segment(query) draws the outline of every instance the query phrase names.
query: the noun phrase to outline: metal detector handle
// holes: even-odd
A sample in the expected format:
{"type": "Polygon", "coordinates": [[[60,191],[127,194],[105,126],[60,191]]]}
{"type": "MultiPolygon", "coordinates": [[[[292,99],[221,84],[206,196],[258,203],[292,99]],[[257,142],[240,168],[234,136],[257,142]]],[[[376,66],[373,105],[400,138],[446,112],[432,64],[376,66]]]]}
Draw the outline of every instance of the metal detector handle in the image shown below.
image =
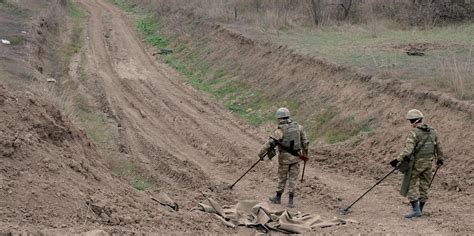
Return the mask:
{"type": "Polygon", "coordinates": [[[429,185],[428,189],[430,189],[430,188],[435,177],[438,171],[441,166],[439,165],[438,165],[435,171],[435,173],[434,173],[429,185]]]}
{"type": "Polygon", "coordinates": [[[304,181],[304,177],[306,164],[306,161],[304,161],[302,174],[301,179],[301,183],[305,182],[304,181]]]}
{"type": "MultiPolygon", "coordinates": [[[[244,176],[258,164],[261,160],[259,157],[258,161],[253,164],[243,175],[239,178],[230,186],[228,187],[231,189],[233,188],[235,184],[239,182],[244,176]]],[[[263,157],[265,157],[268,153],[267,151],[263,157]]]]}
{"type": "Polygon", "coordinates": [[[390,175],[395,172],[395,171],[399,169],[397,168],[398,167],[394,168],[387,174],[374,185],[369,189],[361,196],[356,200],[349,206],[347,208],[343,209],[343,211],[347,211],[356,203],[361,199],[369,192],[375,187],[379,184],[390,175]]]}

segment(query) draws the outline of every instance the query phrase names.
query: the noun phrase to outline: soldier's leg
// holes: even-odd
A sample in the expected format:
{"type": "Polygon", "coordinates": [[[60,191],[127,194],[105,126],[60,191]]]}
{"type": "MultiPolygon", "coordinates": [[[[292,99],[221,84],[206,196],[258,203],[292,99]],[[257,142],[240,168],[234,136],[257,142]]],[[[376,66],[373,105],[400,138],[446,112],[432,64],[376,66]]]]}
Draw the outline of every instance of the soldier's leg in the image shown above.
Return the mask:
{"type": "Polygon", "coordinates": [[[412,171],[412,175],[410,181],[407,197],[410,202],[417,200],[418,200],[418,196],[417,189],[418,191],[417,184],[419,178],[419,174],[420,174],[416,167],[416,162],[415,164],[412,171]]]}
{"type": "Polygon", "coordinates": [[[300,164],[298,163],[294,163],[296,164],[291,164],[289,170],[289,178],[288,182],[289,186],[289,192],[290,194],[294,194],[296,189],[297,180],[299,175],[300,168],[300,164]]]}
{"type": "Polygon", "coordinates": [[[277,192],[279,192],[283,193],[283,192],[285,188],[288,177],[289,169],[289,165],[283,164],[279,164],[278,171],[278,181],[277,192]]]}
{"type": "Polygon", "coordinates": [[[296,164],[291,164],[289,168],[289,199],[287,207],[289,208],[293,208],[294,206],[294,194],[296,189],[297,179],[299,175],[299,163],[294,163],[296,164]]]}
{"type": "Polygon", "coordinates": [[[424,170],[420,175],[420,180],[419,187],[420,195],[419,199],[420,203],[420,210],[423,211],[423,208],[428,198],[429,185],[432,177],[432,161],[430,160],[426,160],[423,164],[424,170]]]}
{"type": "Polygon", "coordinates": [[[289,170],[289,165],[287,165],[279,164],[278,171],[278,182],[276,194],[274,197],[270,197],[269,200],[272,203],[276,204],[280,204],[281,202],[281,197],[283,192],[285,188],[287,178],[289,170]]]}
{"type": "Polygon", "coordinates": [[[421,163],[417,162],[416,161],[413,167],[412,174],[412,175],[407,196],[409,200],[412,207],[411,211],[405,215],[405,219],[406,218],[420,217],[421,215],[421,211],[420,211],[416,184],[417,184],[419,177],[423,170],[421,163]]]}

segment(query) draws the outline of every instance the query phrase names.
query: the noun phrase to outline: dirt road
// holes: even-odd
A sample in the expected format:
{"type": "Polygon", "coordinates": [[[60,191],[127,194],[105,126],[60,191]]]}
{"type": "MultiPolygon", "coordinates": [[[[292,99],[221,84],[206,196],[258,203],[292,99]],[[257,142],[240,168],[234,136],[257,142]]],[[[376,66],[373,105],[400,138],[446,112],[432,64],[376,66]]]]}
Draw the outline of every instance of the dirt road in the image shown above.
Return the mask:
{"type": "MultiPolygon", "coordinates": [[[[162,190],[168,190],[184,207],[182,211],[186,212],[202,198],[202,189],[207,189],[218,198],[233,203],[239,199],[255,199],[263,201],[274,191],[276,172],[276,161],[262,163],[231,191],[222,189],[223,184],[232,182],[256,160],[256,153],[266,134],[248,126],[233,116],[222,106],[208,96],[186,84],[184,78],[167,65],[154,58],[136,33],[127,16],[117,8],[104,0],[80,0],[80,4],[88,14],[85,65],[92,78],[101,84],[105,97],[104,102],[110,115],[119,125],[122,153],[141,164],[143,168],[155,178],[162,190]]],[[[456,199],[463,204],[469,204],[469,196],[452,195],[436,188],[432,195],[433,199],[427,206],[427,217],[411,220],[403,220],[403,214],[409,209],[397,192],[398,185],[397,178],[393,178],[381,185],[354,207],[354,211],[349,217],[361,223],[325,229],[321,232],[342,233],[354,232],[361,233],[373,232],[394,233],[432,233],[471,232],[473,228],[469,213],[457,207],[450,201],[456,199]]],[[[300,186],[296,198],[296,211],[316,213],[328,217],[337,216],[336,208],[345,205],[365,191],[376,180],[361,176],[343,176],[334,169],[323,167],[314,162],[306,171],[308,180],[300,186]]],[[[236,229],[238,233],[251,232],[244,229],[236,229]]]]}

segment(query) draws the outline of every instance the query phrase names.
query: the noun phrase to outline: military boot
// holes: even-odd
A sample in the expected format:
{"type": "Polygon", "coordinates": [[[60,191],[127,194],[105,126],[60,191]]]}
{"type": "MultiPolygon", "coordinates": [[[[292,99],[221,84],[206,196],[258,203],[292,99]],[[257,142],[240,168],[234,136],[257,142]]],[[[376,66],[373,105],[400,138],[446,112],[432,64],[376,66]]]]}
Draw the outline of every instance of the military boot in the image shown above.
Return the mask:
{"type": "Polygon", "coordinates": [[[412,211],[405,215],[405,218],[409,219],[415,217],[420,217],[421,215],[421,213],[418,200],[414,201],[412,201],[410,202],[412,207],[412,211]]]}
{"type": "Polygon", "coordinates": [[[294,208],[294,195],[295,194],[291,193],[290,192],[289,197],[287,208],[294,208]]]}
{"type": "Polygon", "coordinates": [[[271,203],[276,204],[280,204],[281,202],[281,200],[282,192],[279,192],[277,191],[275,196],[274,197],[270,197],[269,200],[271,203]]]}
{"type": "Polygon", "coordinates": [[[426,202],[419,201],[420,212],[422,213],[423,211],[424,206],[426,202]]]}

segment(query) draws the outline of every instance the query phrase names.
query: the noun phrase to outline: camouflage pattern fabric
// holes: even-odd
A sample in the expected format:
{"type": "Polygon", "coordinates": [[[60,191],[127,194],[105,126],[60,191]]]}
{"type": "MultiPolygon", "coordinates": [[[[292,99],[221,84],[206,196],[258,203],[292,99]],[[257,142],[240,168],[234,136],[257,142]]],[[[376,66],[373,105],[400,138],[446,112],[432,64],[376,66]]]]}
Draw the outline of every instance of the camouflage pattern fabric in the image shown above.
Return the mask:
{"type": "Polygon", "coordinates": [[[423,124],[410,131],[405,143],[403,150],[398,159],[401,162],[405,156],[406,157],[414,158],[414,163],[410,171],[405,172],[400,192],[402,196],[407,196],[410,201],[414,201],[418,199],[425,202],[428,198],[428,188],[432,175],[432,161],[435,156],[439,160],[444,160],[440,141],[439,140],[435,130],[426,124],[423,124]],[[420,145],[427,137],[427,140],[423,146],[419,150],[414,157],[412,155],[417,144],[420,145]],[[419,184],[419,198],[417,195],[417,181],[419,184]]]}
{"type": "Polygon", "coordinates": [[[431,180],[432,176],[432,164],[431,160],[426,159],[422,159],[415,162],[413,167],[412,174],[409,185],[407,197],[411,201],[419,200],[423,202],[426,202],[428,198],[428,192],[429,184],[431,180]],[[419,198],[417,193],[417,189],[416,187],[419,179],[419,198]]]}
{"type": "Polygon", "coordinates": [[[423,124],[411,130],[406,140],[405,145],[402,152],[399,156],[398,160],[403,162],[403,158],[406,156],[408,157],[412,155],[416,144],[421,142],[429,135],[431,136],[425,144],[420,150],[417,154],[416,159],[422,159],[427,158],[432,160],[436,153],[437,160],[444,160],[444,155],[441,147],[441,143],[435,130],[426,124],[423,124]]]}
{"type": "Polygon", "coordinates": [[[296,189],[297,177],[298,179],[300,167],[299,163],[295,163],[293,164],[279,164],[278,171],[278,181],[277,192],[284,192],[285,186],[288,179],[289,190],[287,191],[294,194],[296,189]]]}
{"type": "MultiPolygon", "coordinates": [[[[287,152],[278,148],[279,153],[278,158],[279,164],[287,164],[285,165],[296,163],[300,161],[299,157],[294,156],[287,152]]],[[[259,158],[268,153],[266,152],[272,149],[277,148],[277,145],[273,139],[269,138],[265,144],[262,147],[258,154],[259,158]]],[[[298,126],[300,133],[300,142],[302,146],[302,151],[306,153],[308,149],[309,141],[305,132],[303,126],[299,125],[298,126]]],[[[284,135],[282,129],[278,128],[270,136],[280,141],[283,141],[284,135]]],[[[290,119],[284,120],[279,124],[279,126],[294,122],[290,119]]]]}
{"type": "MultiPolygon", "coordinates": [[[[296,188],[297,179],[299,174],[299,166],[300,158],[278,148],[278,160],[279,164],[278,173],[278,183],[277,192],[283,192],[288,179],[289,191],[290,193],[294,193],[296,188]]],[[[272,137],[280,141],[282,141],[284,137],[284,133],[280,127],[295,122],[290,119],[282,120],[279,124],[279,128],[276,129],[271,136],[272,137]]],[[[270,137],[262,147],[258,154],[260,158],[268,152],[277,148],[276,142],[270,137]]],[[[302,151],[306,154],[308,151],[309,140],[308,140],[305,132],[303,126],[298,125],[298,129],[300,132],[300,142],[302,151]]]]}

